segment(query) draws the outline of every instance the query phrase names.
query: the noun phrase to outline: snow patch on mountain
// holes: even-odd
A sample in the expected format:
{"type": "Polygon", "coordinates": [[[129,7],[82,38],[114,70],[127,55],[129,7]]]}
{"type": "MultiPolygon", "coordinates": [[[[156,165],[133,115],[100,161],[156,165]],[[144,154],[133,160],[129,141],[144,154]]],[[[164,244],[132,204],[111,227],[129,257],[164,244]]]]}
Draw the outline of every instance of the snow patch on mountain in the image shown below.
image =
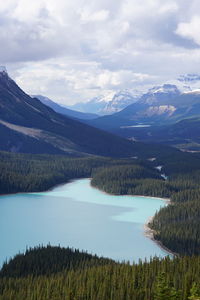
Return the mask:
{"type": "Polygon", "coordinates": [[[165,84],[161,86],[152,87],[154,88],[149,89],[149,93],[152,94],[162,93],[171,94],[179,94],[180,92],[176,85],[169,84],[165,84]]]}

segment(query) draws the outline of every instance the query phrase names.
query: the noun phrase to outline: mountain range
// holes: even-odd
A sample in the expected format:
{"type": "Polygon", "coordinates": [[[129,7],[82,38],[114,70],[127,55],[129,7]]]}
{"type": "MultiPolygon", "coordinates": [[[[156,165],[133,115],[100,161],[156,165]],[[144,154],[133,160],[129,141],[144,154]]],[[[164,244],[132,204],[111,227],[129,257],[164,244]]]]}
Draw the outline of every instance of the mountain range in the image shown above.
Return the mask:
{"type": "Polygon", "coordinates": [[[153,155],[160,152],[159,147],[151,145],[147,149],[143,143],[134,143],[128,140],[101,130],[95,128],[63,115],[56,112],[36,98],[33,98],[26,94],[8,75],[5,69],[0,72],[0,150],[15,152],[32,153],[64,154],[71,156],[99,155],[103,156],[122,157],[128,157],[137,155],[142,152],[148,155],[153,155]]]}
{"type": "Polygon", "coordinates": [[[93,120],[88,123],[99,128],[106,129],[112,131],[117,128],[123,128],[127,127],[138,126],[138,124],[151,125],[158,125],[171,124],[181,120],[187,118],[197,117],[200,113],[200,95],[199,91],[189,92],[181,92],[175,85],[165,84],[165,85],[152,88],[140,98],[137,102],[130,105],[125,108],[119,112],[115,113],[110,116],[103,116],[93,120]]]}
{"type": "Polygon", "coordinates": [[[99,115],[107,115],[115,113],[120,111],[129,105],[137,101],[139,97],[139,92],[131,93],[131,92],[127,90],[123,90],[118,92],[113,94],[113,93],[107,96],[99,96],[92,99],[86,102],[77,103],[71,106],[68,107],[71,108],[71,109],[87,113],[95,113],[99,115]]]}
{"type": "MultiPolygon", "coordinates": [[[[200,124],[200,91],[181,92],[175,85],[164,84],[165,85],[152,88],[135,102],[118,112],[113,114],[95,118],[96,114],[75,112],[64,107],[43,96],[31,97],[24,92],[9,76],[3,67],[0,72],[0,150],[15,152],[36,153],[63,154],[73,156],[94,155],[98,155],[118,157],[137,156],[140,152],[147,156],[157,152],[160,146],[156,146],[155,143],[160,143],[181,148],[196,149],[200,149],[200,141],[198,128],[200,124]],[[149,142],[148,149],[142,142],[149,142]]],[[[124,106],[125,102],[124,98],[126,93],[119,93],[117,97],[113,97],[112,104],[122,101],[124,106]]],[[[132,101],[128,97],[127,102],[132,101]]],[[[111,104],[108,100],[107,105],[111,104]]]]}
{"type": "Polygon", "coordinates": [[[85,120],[86,123],[98,128],[108,131],[125,138],[135,141],[154,143],[159,143],[177,147],[189,151],[200,151],[200,134],[199,130],[200,126],[200,90],[197,89],[192,91],[183,92],[178,89],[176,85],[166,84],[162,86],[157,86],[151,89],[140,97],[136,102],[129,105],[120,111],[111,115],[102,116],[92,120],[85,120]]]}

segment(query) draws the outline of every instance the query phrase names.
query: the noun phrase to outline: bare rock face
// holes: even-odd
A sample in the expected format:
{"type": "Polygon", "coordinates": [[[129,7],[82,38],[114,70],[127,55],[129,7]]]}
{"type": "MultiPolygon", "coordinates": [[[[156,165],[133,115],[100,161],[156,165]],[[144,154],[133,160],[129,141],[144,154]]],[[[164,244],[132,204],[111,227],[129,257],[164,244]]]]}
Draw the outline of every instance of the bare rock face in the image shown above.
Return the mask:
{"type": "Polygon", "coordinates": [[[160,115],[160,116],[164,114],[169,115],[167,116],[171,116],[176,110],[176,108],[172,105],[162,105],[160,106],[152,106],[148,108],[145,112],[146,115],[150,117],[154,116],[155,115],[160,115]]]}

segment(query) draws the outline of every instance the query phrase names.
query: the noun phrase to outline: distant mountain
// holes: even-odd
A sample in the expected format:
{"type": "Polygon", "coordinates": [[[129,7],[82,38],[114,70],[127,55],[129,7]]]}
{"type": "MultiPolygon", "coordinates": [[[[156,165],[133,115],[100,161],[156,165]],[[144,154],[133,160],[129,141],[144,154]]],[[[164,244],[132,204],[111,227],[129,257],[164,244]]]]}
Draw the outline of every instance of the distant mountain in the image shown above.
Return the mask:
{"type": "Polygon", "coordinates": [[[96,97],[87,102],[83,103],[79,103],[75,104],[69,108],[71,108],[82,112],[88,112],[93,113],[91,112],[101,115],[106,115],[111,114],[117,112],[121,110],[127,106],[137,101],[138,100],[138,96],[137,94],[135,95],[130,92],[126,90],[122,91],[119,91],[118,93],[107,95],[109,96],[102,96],[96,97]]]}
{"type": "Polygon", "coordinates": [[[102,111],[105,114],[112,114],[120,111],[129,105],[136,102],[138,100],[138,96],[134,96],[129,92],[126,89],[125,91],[121,91],[117,93],[113,96],[111,101],[108,101],[105,107],[102,111]]]}
{"type": "MultiPolygon", "coordinates": [[[[130,141],[103,131],[99,130],[55,112],[36,98],[32,98],[28,95],[8,76],[7,72],[3,69],[0,73],[0,150],[16,152],[37,153],[49,153],[64,154],[72,156],[97,155],[117,157],[128,157],[140,154],[151,156],[161,152],[160,146],[154,145],[147,147],[141,143],[134,143],[130,141]]],[[[162,151],[168,151],[165,146],[162,151]]],[[[169,149],[170,152],[174,150],[169,149]]]]}
{"type": "Polygon", "coordinates": [[[148,93],[144,94],[137,102],[130,105],[121,111],[110,116],[106,116],[100,117],[90,122],[94,126],[105,129],[110,130],[117,128],[128,126],[133,126],[139,124],[147,124],[151,125],[166,124],[173,123],[186,118],[190,117],[195,117],[200,115],[200,95],[199,91],[181,93],[175,85],[166,84],[158,87],[151,88],[148,93]]]}
{"type": "Polygon", "coordinates": [[[101,97],[96,97],[86,102],[83,102],[77,103],[71,106],[68,106],[68,108],[85,113],[90,113],[92,112],[99,115],[103,115],[102,111],[107,104],[107,102],[101,97]]]}
{"type": "Polygon", "coordinates": [[[72,118],[79,119],[94,119],[98,117],[98,115],[97,114],[89,113],[84,113],[77,111],[69,109],[67,107],[60,105],[47,97],[40,95],[34,95],[30,97],[39,99],[42,103],[50,107],[55,111],[61,114],[68,116],[72,118]]]}

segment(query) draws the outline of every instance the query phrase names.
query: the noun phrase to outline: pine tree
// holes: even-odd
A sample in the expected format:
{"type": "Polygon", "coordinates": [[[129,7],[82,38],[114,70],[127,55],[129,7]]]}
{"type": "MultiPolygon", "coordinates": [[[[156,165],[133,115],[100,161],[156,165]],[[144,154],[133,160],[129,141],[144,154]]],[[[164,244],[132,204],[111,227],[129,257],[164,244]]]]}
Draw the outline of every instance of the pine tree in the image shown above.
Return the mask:
{"type": "Polygon", "coordinates": [[[191,300],[200,300],[200,293],[199,288],[196,283],[193,283],[192,287],[190,291],[190,295],[188,299],[191,300]]]}
{"type": "Polygon", "coordinates": [[[157,280],[155,288],[154,296],[154,300],[168,300],[172,299],[170,289],[166,281],[166,277],[165,273],[160,273],[157,278],[157,280]]]}

